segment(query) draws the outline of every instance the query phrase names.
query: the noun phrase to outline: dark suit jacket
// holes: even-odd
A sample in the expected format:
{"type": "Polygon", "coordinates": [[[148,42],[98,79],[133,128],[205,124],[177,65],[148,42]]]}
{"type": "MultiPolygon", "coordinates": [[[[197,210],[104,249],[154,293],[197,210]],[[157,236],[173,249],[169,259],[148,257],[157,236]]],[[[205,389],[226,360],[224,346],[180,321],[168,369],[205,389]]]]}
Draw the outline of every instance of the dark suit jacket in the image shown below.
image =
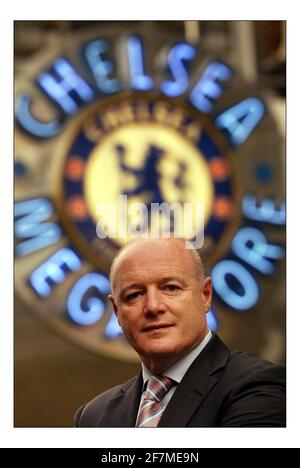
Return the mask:
{"type": "MultiPolygon", "coordinates": [[[[212,338],[187,371],[166,408],[159,423],[158,427],[285,427],[285,368],[259,359],[248,354],[230,351],[214,333],[212,338]]],[[[79,409],[75,416],[75,427],[134,427],[141,397],[143,380],[141,373],[124,384],[113,388],[103,393],[79,409]]]]}

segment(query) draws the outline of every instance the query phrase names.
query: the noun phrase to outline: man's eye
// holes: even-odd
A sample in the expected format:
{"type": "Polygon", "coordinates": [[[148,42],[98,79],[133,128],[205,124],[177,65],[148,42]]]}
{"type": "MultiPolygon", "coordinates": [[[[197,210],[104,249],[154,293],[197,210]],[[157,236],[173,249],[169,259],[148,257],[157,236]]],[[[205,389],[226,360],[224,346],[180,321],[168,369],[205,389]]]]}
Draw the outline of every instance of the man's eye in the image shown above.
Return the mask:
{"type": "Polygon", "coordinates": [[[180,288],[176,285],[174,284],[169,284],[165,286],[165,290],[166,289],[170,291],[174,291],[180,288]]]}
{"type": "Polygon", "coordinates": [[[139,291],[132,293],[127,296],[126,296],[125,300],[128,301],[138,298],[137,297],[142,293],[139,291]]]}

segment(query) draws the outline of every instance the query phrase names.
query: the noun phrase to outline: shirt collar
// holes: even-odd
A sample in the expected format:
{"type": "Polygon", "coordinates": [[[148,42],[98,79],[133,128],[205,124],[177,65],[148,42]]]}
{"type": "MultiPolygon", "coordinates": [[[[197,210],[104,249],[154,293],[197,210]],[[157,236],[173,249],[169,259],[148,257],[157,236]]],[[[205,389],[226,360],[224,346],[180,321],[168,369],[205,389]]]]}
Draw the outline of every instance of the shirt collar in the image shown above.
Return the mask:
{"type": "MultiPolygon", "coordinates": [[[[206,336],[196,348],[195,348],[189,353],[177,361],[164,372],[163,375],[168,377],[175,381],[175,382],[180,383],[183,377],[192,363],[209,342],[212,336],[212,332],[209,330],[206,336]]],[[[144,384],[151,377],[152,373],[149,369],[145,367],[142,362],[142,372],[144,384]]]]}

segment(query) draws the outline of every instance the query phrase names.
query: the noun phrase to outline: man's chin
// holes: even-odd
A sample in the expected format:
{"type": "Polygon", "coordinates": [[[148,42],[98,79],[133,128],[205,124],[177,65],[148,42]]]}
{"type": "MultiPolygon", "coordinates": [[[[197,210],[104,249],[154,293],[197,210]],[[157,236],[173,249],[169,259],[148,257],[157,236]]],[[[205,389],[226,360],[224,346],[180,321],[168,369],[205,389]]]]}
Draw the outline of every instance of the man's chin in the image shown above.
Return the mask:
{"type": "Polygon", "coordinates": [[[175,348],[173,343],[169,343],[162,339],[155,339],[157,340],[152,340],[152,342],[143,348],[142,353],[144,356],[155,357],[163,357],[170,356],[174,355],[175,351],[175,348]]]}

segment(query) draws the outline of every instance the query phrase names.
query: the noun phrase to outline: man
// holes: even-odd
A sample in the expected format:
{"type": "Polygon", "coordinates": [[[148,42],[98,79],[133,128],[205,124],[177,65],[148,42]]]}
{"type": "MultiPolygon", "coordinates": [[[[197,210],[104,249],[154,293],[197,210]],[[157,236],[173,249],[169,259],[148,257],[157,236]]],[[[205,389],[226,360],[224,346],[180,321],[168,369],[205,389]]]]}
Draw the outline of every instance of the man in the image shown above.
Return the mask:
{"type": "Polygon", "coordinates": [[[75,426],[90,427],[277,427],[285,426],[285,401],[284,368],[243,353],[231,352],[220,339],[207,328],[206,314],[210,307],[212,295],[211,278],[205,276],[200,258],[195,250],[187,249],[185,240],[173,238],[166,239],[140,239],[131,242],[124,247],[114,261],[111,270],[112,293],[109,297],[120,325],[129,343],[141,357],[142,369],[138,376],[121,385],[107,391],[79,409],[75,416],[75,426]]]}

